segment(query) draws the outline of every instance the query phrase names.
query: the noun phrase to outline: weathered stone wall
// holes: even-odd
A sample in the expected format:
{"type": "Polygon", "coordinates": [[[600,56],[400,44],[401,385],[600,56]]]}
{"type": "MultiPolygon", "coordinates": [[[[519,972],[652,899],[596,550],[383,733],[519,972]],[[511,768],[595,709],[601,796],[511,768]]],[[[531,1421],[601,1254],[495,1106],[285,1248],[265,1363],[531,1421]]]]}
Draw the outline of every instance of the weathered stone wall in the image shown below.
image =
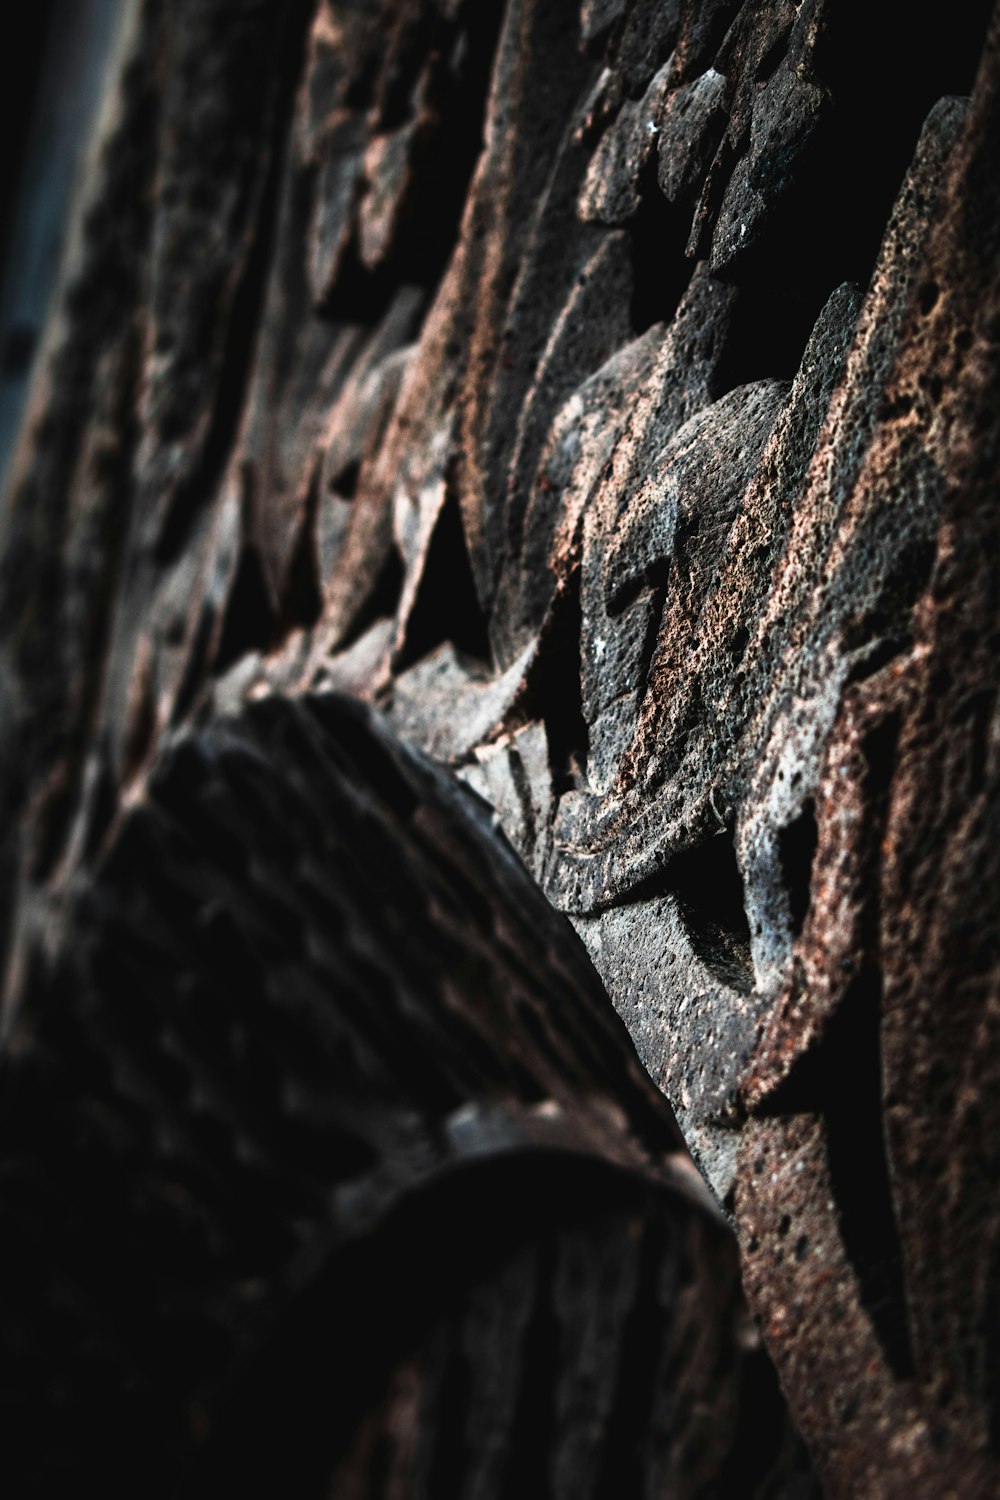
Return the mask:
{"type": "MultiPolygon", "coordinates": [[[[901,4],[712,0],[416,0],[365,4],[142,0],[131,9],[130,57],[66,273],[67,293],[9,489],[2,588],[9,1052],[28,1045],[45,988],[83,922],[79,892],[99,884],[171,746],[260,700],[343,692],[377,705],[392,730],[479,792],[543,891],[572,922],[739,1243],[744,1287],[792,1410],[831,1495],[990,1494],[998,1483],[998,926],[997,730],[1000,219],[996,175],[1000,35],[981,3],[924,26],[901,4]]],[[[624,1094],[621,1141],[638,1131],[624,1094]]]]}

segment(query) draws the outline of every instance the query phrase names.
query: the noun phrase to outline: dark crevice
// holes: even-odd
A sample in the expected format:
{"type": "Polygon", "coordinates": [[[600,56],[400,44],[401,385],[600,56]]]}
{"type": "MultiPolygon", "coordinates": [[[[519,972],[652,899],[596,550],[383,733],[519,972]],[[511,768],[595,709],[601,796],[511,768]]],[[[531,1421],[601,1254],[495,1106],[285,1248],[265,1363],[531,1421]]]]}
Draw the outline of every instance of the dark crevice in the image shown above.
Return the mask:
{"type": "MultiPolygon", "coordinates": [[[[866,767],[864,791],[872,833],[872,853],[877,853],[878,842],[874,837],[874,830],[884,824],[887,799],[896,763],[900,724],[898,716],[892,714],[873,728],[864,740],[863,751],[866,767]]],[[[877,939],[878,928],[877,915],[872,915],[869,920],[872,941],[877,939]]],[[[877,892],[877,884],[872,888],[877,892]]]]}
{"type": "Polygon", "coordinates": [[[916,404],[916,397],[910,392],[905,392],[892,398],[884,396],[879,403],[876,415],[879,423],[890,423],[909,417],[912,413],[916,404]]]}
{"type": "Polygon", "coordinates": [[[362,326],[369,329],[376,329],[384,318],[399,286],[399,278],[391,264],[387,262],[370,269],[361,259],[356,227],[339,261],[334,282],[316,311],[318,315],[333,322],[362,326]]]}
{"type": "Polygon", "coordinates": [[[907,1315],[902,1247],[893,1207],[893,1194],[883,1131],[881,1057],[881,979],[872,968],[858,980],[829,1026],[823,1049],[826,1127],[829,1169],[845,1251],[858,1277],[861,1300],[893,1371],[901,1379],[911,1378],[915,1371],[907,1315]]]}
{"type": "Polygon", "coordinates": [[[744,994],[753,989],[754,975],[751,954],[751,935],[745,908],[744,889],[731,829],[700,844],[672,856],[661,869],[635,885],[628,894],[629,903],[645,901],[667,894],[676,901],[687,935],[696,954],[721,983],[744,994]]]}
{"type": "Polygon", "coordinates": [[[319,571],[313,526],[307,523],[303,525],[290,568],[286,595],[283,603],[281,635],[297,628],[310,628],[318,621],[322,608],[322,594],[319,582],[319,571]]]}
{"type": "Polygon", "coordinates": [[[745,910],[743,885],[731,833],[727,832],[673,858],[669,867],[670,879],[687,933],[697,955],[722,983],[747,993],[754,986],[750,944],[750,930],[745,910]]]}
{"type": "Polygon", "coordinates": [[[829,163],[837,177],[827,182],[827,191],[846,188],[848,195],[832,197],[825,216],[828,222],[831,210],[837,212],[836,231],[845,251],[853,247],[860,260],[873,261],[893,200],[911,160],[914,145],[928,112],[944,96],[970,94],[982,53],[984,37],[993,7],[989,0],[975,0],[956,14],[953,26],[936,29],[910,25],[912,13],[904,0],[891,0],[874,10],[862,0],[847,0],[831,13],[831,24],[820,34],[816,57],[818,70],[837,103],[837,161],[829,163]],[[885,78],[893,79],[893,109],[884,108],[885,78]],[[850,222],[846,224],[842,208],[851,203],[850,222]]]}
{"type": "Polygon", "coordinates": [[[987,782],[988,764],[991,736],[991,727],[995,716],[997,696],[995,689],[988,689],[977,693],[964,701],[953,719],[956,729],[956,740],[963,737],[968,747],[968,794],[971,800],[981,793],[987,782]]]}
{"type": "Polygon", "coordinates": [[[854,684],[865,680],[875,675],[886,665],[911,651],[913,644],[912,636],[907,635],[899,637],[890,637],[875,641],[872,647],[851,669],[846,679],[846,684],[854,684]]]}
{"type": "Polygon", "coordinates": [[[669,564],[660,565],[653,577],[646,580],[651,592],[647,604],[646,626],[638,668],[638,684],[637,695],[640,706],[646,696],[654,657],[659,640],[668,588],[667,583],[669,564]]]}
{"type": "Polygon", "coordinates": [[[850,644],[861,644],[894,633],[901,633],[908,628],[911,611],[929,581],[937,556],[937,542],[934,536],[919,535],[891,545],[890,559],[886,575],[879,587],[876,604],[863,618],[860,629],[850,644]]]}
{"type": "Polygon", "coordinates": [[[660,558],[649,566],[642,569],[628,572],[621,582],[607,589],[606,596],[606,608],[611,619],[619,616],[635,601],[644,590],[663,591],[666,586],[666,572],[669,565],[667,560],[660,558]]]}
{"type": "Polygon", "coordinates": [[[776,197],[759,240],[734,269],[735,281],[767,299],[794,298],[818,312],[830,290],[845,281],[868,283],[893,205],[928,113],[942,97],[970,93],[992,5],[976,0],[947,31],[913,27],[903,0],[893,0],[875,12],[861,0],[849,0],[836,8],[820,35],[815,55],[816,75],[831,97],[828,109],[794,167],[794,179],[776,197]],[[885,78],[893,78],[893,108],[885,109],[885,78]]]}
{"type": "MultiPolygon", "coordinates": [[[[815,1113],[820,1107],[825,1096],[825,1056],[824,1049],[826,1032],[822,1041],[797,1054],[791,1062],[787,1075],[753,1109],[759,1117],[778,1117],[804,1113],[815,1113]]],[[[795,956],[792,961],[792,971],[790,999],[795,1003],[801,1002],[806,995],[807,981],[804,968],[799,957],[795,956]]]]}
{"type": "Polygon", "coordinates": [[[99,753],[88,811],[88,822],[82,862],[89,863],[96,858],[102,842],[117,812],[117,788],[106,751],[102,748],[99,753]]]}
{"type": "Polygon", "coordinates": [[[491,659],[487,618],[478,597],[458,501],[454,493],[449,493],[434,528],[413,608],[406,623],[405,639],[396,665],[398,671],[423,658],[443,643],[450,641],[461,655],[488,667],[491,659]]]}
{"type": "MultiPolygon", "coordinates": [[[[821,34],[816,53],[817,77],[830,93],[829,107],[804,147],[788,183],[761,187],[773,199],[759,238],[724,275],[742,288],[713,392],[716,396],[747,382],[767,377],[790,378],[795,374],[814,323],[833,288],[845,282],[868,284],[895,200],[928,112],[942,97],[970,92],[991,7],[978,0],[946,36],[910,26],[901,0],[880,9],[876,17],[860,0],[847,0],[821,34]],[[894,79],[893,108],[884,109],[884,78],[894,79]]],[[[723,147],[729,157],[713,175],[712,185],[722,192],[748,142],[723,147]]],[[[921,296],[921,307],[932,307],[937,289],[929,286],[921,296]]]]}
{"type": "MultiPolygon", "coordinates": [[[[763,1114],[781,1116],[822,1111],[825,1118],[829,1172],[845,1253],[857,1277],[861,1302],[891,1368],[900,1379],[912,1378],[914,1367],[908,1318],[902,1246],[894,1210],[892,1188],[883,1127],[881,1048],[881,978],[875,966],[867,965],[828,1022],[820,1043],[797,1059],[788,1077],[768,1100],[763,1114]]],[[[796,1246],[802,1246],[802,1235],[796,1235],[796,1246]]]]}
{"type": "Polygon", "coordinates": [[[701,74],[712,62],[724,42],[730,26],[741,6],[743,0],[680,0],[680,23],[674,67],[678,83],[687,82],[701,74]]]}
{"type": "Polygon", "coordinates": [[[282,604],[280,632],[281,636],[298,627],[309,628],[316,623],[321,613],[323,601],[316,534],[316,516],[319,482],[318,470],[311,481],[304,515],[294,553],[290,564],[285,594],[282,604]]]}
{"type": "Polygon", "coordinates": [[[781,1492],[790,1500],[817,1500],[818,1488],[809,1475],[809,1459],[804,1443],[789,1423],[785,1401],[775,1370],[764,1347],[745,1353],[740,1363],[739,1393],[736,1409],[736,1426],[731,1451],[717,1482],[715,1493],[722,1497],[771,1495],[774,1472],[800,1477],[781,1492]]]}
{"type": "Polygon", "coordinates": [[[605,50],[607,64],[626,97],[635,101],[642,98],[653,75],[671,56],[677,43],[680,24],[681,0],[630,0],[629,4],[619,4],[616,8],[620,13],[606,24],[614,25],[605,50]]]}
{"type": "Polygon", "coordinates": [[[779,853],[794,935],[798,936],[802,929],[810,904],[812,867],[818,841],[818,833],[813,800],[809,799],[795,818],[779,832],[779,853]]]}
{"type": "Polygon", "coordinates": [[[940,297],[940,288],[935,282],[931,281],[921,285],[918,297],[918,306],[922,316],[928,316],[937,304],[940,297]]]}
{"type": "Polygon", "coordinates": [[[382,60],[382,50],[375,45],[366,50],[363,61],[351,74],[344,96],[344,107],[354,112],[367,112],[372,106],[379,77],[379,71],[382,60]]]}
{"type": "Polygon", "coordinates": [[[693,268],[685,253],[688,226],[683,212],[669,203],[660,190],[657,178],[657,157],[653,151],[643,171],[638,187],[640,198],[639,211],[628,225],[633,281],[630,314],[633,330],[637,336],[658,322],[670,323],[690,281],[693,268]]]}
{"type": "Polygon", "coordinates": [[[530,780],[522,759],[516,747],[512,746],[509,751],[509,761],[512,780],[525,825],[525,843],[528,850],[535,849],[538,833],[530,780]]]}
{"type": "Polygon", "coordinates": [[[583,711],[581,676],[581,647],[582,615],[579,571],[575,571],[564,590],[557,595],[548,629],[545,635],[532,696],[545,726],[554,801],[568,791],[586,782],[589,751],[589,730],[583,711]]]}
{"type": "Polygon", "coordinates": [[[243,546],[235,578],[229,593],[223,618],[220,640],[213,666],[214,675],[219,676],[244,655],[254,651],[264,651],[272,644],[277,626],[259,553],[253,545],[248,543],[243,546]]]}
{"type": "Polygon", "coordinates": [[[721,355],[712,382],[712,399],[718,399],[737,387],[764,379],[792,380],[797,373],[807,344],[829,294],[826,282],[809,289],[778,283],[741,290],[730,318],[721,355]]]}
{"type": "Polygon", "coordinates": [[[754,79],[757,84],[764,84],[773,76],[781,62],[787,54],[790,31],[790,27],[781,32],[759,60],[754,71],[754,79]]]}
{"type": "Polygon", "coordinates": [[[845,1251],[857,1275],[862,1303],[893,1371],[903,1380],[914,1375],[905,1290],[904,1269],[884,1133],[881,1054],[882,984],[878,958],[879,919],[878,900],[880,848],[896,756],[900,721],[892,716],[871,731],[862,746],[867,766],[864,787],[867,838],[863,855],[862,888],[873,893],[863,914],[860,945],[866,959],[824,1031],[822,1042],[803,1057],[770,1106],[775,1109],[821,1111],[825,1116],[829,1169],[845,1251]]]}
{"type": "Polygon", "coordinates": [[[344,466],[329,482],[329,491],[345,502],[355,499],[360,475],[360,463],[359,459],[353,459],[344,466]]]}

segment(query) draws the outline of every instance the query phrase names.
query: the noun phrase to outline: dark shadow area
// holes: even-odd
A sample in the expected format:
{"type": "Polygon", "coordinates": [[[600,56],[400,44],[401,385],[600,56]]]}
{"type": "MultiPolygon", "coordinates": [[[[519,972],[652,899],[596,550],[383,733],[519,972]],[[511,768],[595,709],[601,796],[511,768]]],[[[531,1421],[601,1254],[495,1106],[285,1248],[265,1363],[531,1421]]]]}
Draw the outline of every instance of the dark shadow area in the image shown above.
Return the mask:
{"type": "Polygon", "coordinates": [[[630,315],[633,330],[637,337],[657,322],[670,323],[691,278],[694,264],[685,256],[689,217],[684,210],[668,203],[659,188],[657,177],[657,157],[653,151],[639,182],[640,206],[638,212],[626,227],[629,234],[633,281],[630,315]]]}
{"type": "Polygon", "coordinates": [[[831,95],[823,117],[769,211],[760,238],[724,275],[742,288],[719,374],[718,395],[746,382],[766,377],[791,378],[796,372],[811,329],[830,293],[845,281],[867,286],[897,193],[909,168],[924,121],[934,105],[945,96],[971,93],[992,5],[986,0],[976,0],[956,14],[947,28],[912,25],[912,11],[900,0],[873,9],[859,0],[833,8],[815,53],[817,77],[831,95]]]}
{"type": "Polygon", "coordinates": [[[658,896],[671,896],[676,902],[688,937],[697,956],[722,984],[748,994],[754,985],[750,930],[745,908],[744,889],[731,830],[727,829],[701,843],[672,856],[660,870],[635,885],[628,894],[629,903],[649,900],[658,896]]]}
{"type": "MultiPolygon", "coordinates": [[[[402,282],[435,291],[454,249],[472,175],[482,149],[485,109],[501,14],[500,0],[474,0],[465,4],[458,25],[450,24],[431,6],[414,11],[412,21],[401,14],[392,34],[390,66],[382,73],[379,97],[373,101],[380,131],[399,130],[412,115],[421,70],[430,63],[425,102],[433,121],[422,140],[414,142],[410,169],[412,176],[389,256],[374,268],[363,263],[356,235],[352,240],[322,313],[331,320],[376,327],[402,282]]],[[[375,78],[359,79],[357,99],[374,92],[375,78]]]]}
{"type": "Polygon", "coordinates": [[[794,283],[754,283],[744,288],[740,276],[741,290],[732,312],[722,352],[712,382],[713,397],[717,400],[738,386],[766,379],[791,380],[797,374],[809,337],[833,287],[825,281],[818,285],[797,287],[794,283]]]}
{"type": "Polygon", "coordinates": [[[753,987],[753,970],[750,947],[750,931],[744,904],[744,890],[731,833],[727,831],[671,859],[665,876],[676,897],[684,924],[695,952],[720,981],[742,992],[749,992],[753,987]]]}
{"type": "Polygon", "coordinates": [[[265,651],[272,642],[277,624],[271,604],[261,561],[257,549],[249,544],[244,544],[234,581],[231,587],[223,619],[220,641],[213,666],[216,675],[221,675],[244,655],[252,651],[265,651]]]}
{"type": "Polygon", "coordinates": [[[822,1053],[829,1168],[845,1250],[858,1277],[862,1304],[873,1325],[891,1368],[901,1380],[914,1376],[914,1365],[909,1332],[901,1242],[893,1208],[893,1196],[883,1131],[880,1029],[881,1025],[881,987],[877,975],[870,972],[861,977],[830,1022],[822,1053]]]}
{"type": "Polygon", "coordinates": [[[533,689],[533,700],[545,725],[554,800],[585,781],[589,752],[589,730],[583,711],[581,673],[582,612],[580,594],[579,570],[556,596],[533,689]]]}
{"type": "Polygon", "coordinates": [[[397,670],[401,670],[426,656],[439,645],[450,640],[458,653],[488,668],[491,658],[487,617],[480,603],[473,575],[458,499],[450,488],[432,534],[414,605],[407,622],[404,643],[396,663],[397,670]]]}
{"type": "MultiPolygon", "coordinates": [[[[554,1281],[560,1236],[572,1237],[585,1264],[590,1237],[598,1249],[604,1221],[632,1211],[660,1220],[668,1203],[598,1161],[538,1152],[503,1157],[452,1174],[400,1204],[373,1234],[332,1254],[294,1292],[278,1332],[263,1341],[226,1392],[209,1442],[188,1468],[183,1492],[195,1499],[225,1492],[257,1494],[287,1489],[292,1474],[296,1496],[321,1500],[365,1413],[378,1406],[388,1373],[399,1360],[429,1365],[430,1398],[421,1434],[427,1494],[437,1500],[458,1500],[482,1457],[482,1445],[494,1444],[503,1474],[502,1493],[534,1498],[550,1494],[545,1472],[574,1437],[555,1410],[560,1378],[565,1379],[565,1307],[560,1308],[554,1281]],[[492,1432],[469,1402],[482,1380],[483,1361],[520,1372],[505,1434],[492,1432]],[[506,1301],[509,1313],[474,1339],[474,1307],[495,1303],[498,1315],[506,1301]],[[337,1354],[351,1350],[349,1372],[337,1354]]],[[[627,1487],[617,1494],[638,1496],[641,1490],[627,1487]]]]}
{"type": "Polygon", "coordinates": [[[779,852],[791,917],[793,934],[797,937],[802,929],[810,905],[812,867],[818,840],[814,803],[809,799],[796,818],[782,829],[779,835],[779,852]]]}

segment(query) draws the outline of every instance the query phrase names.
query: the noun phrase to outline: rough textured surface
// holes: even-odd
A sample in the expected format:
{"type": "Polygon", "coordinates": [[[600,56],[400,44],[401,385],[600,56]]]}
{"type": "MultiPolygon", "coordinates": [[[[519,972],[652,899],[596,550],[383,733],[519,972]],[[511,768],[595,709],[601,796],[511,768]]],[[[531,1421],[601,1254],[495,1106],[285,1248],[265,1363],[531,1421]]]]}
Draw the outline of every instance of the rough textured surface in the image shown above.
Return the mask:
{"type": "Polygon", "coordinates": [[[2,1356],[6,1472],[18,1495],[53,1494],[83,1471],[112,1495],[323,1494],[702,1494],[739,1474],[746,1493],[808,1493],[808,1470],[742,1300],[735,1247],[568,922],[549,906],[493,826],[488,807],[400,747],[358,706],[330,695],[294,703],[276,697],[174,744],[107,838],[93,876],[70,892],[0,1068],[4,1105],[2,1356]]]}
{"type": "MultiPolygon", "coordinates": [[[[424,0],[286,5],[230,5],[141,0],[129,63],[75,250],[55,354],[35,392],[4,519],[2,730],[8,1037],[30,1009],[39,956],[172,735],[263,699],[337,689],[377,703],[394,729],[485,797],[530,872],[573,923],[740,1244],[747,1296],[830,1495],[989,1495],[1000,1484],[998,1039],[997,562],[1000,36],[983,3],[923,28],[902,4],[715,0],[424,0]]],[[[389,1403],[412,1400],[412,1375],[399,1368],[389,1403]]]]}

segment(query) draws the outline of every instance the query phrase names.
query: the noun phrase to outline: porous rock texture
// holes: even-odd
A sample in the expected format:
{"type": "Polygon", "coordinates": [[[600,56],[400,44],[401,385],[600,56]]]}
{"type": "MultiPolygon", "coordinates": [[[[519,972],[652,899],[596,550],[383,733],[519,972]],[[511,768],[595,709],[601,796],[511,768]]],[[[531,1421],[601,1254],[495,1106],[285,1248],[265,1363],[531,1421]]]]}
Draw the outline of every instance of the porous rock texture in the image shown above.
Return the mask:
{"type": "Polygon", "coordinates": [[[4,1058],[5,1120],[3,1348],[14,1382],[5,1399],[5,1458],[19,1494],[61,1494],[82,1472],[110,1495],[343,1495],[696,1494],[737,1481],[763,1493],[808,1493],[808,1467],[744,1304],[732,1241],[574,934],[490,827],[489,809],[395,742],[361,705],[328,694],[266,700],[170,747],[109,839],[98,870],[60,913],[58,944],[4,1058]]]}
{"type": "MultiPolygon", "coordinates": [[[[76,1116],[40,1132],[54,1089],[124,1090],[134,1047],[172,1056],[209,971],[225,998],[229,1074],[240,1069],[259,1001],[297,1089],[331,1096],[305,1112],[333,1216],[283,1208],[330,1298],[376,1274],[343,1246],[361,1236],[384,1282],[392,1256],[374,1223],[468,1149],[491,1160],[524,1141],[530,1211],[502,1176],[477,1189],[511,1235],[489,1272],[456,1229],[443,1235],[466,1299],[371,1357],[373,1396],[314,1460],[329,1493],[520,1493],[589,1494],[807,1494],[814,1485],[773,1392],[755,1469],[743,1455],[739,1387],[770,1378],[735,1295],[732,1243],[679,1164],[670,1112],[738,1242],[743,1291],[826,1494],[988,1496],[1000,1489],[999,678],[1000,23],[975,2],[922,26],[900,2],[715,0],[136,0],[123,12],[122,67],[10,484],[2,532],[5,1016],[10,1136],[44,1137],[4,1200],[55,1174],[76,1116]],[[384,1094],[374,1065],[308,1040],[328,1008],[331,932],[386,965],[377,1041],[394,1058],[384,1094]],[[468,970],[423,903],[446,849],[405,856],[422,806],[462,808],[468,970]],[[110,1066],[90,1058],[106,1014],[126,1009],[120,962],[151,995],[110,1066]],[[465,1389],[461,1431],[421,1449],[420,1392],[465,1389]],[[658,1092],[643,1085],[579,947],[581,939],[658,1092]],[[217,914],[252,929],[224,959],[201,954],[217,914]],[[338,808],[377,802],[380,832],[326,814],[330,774],[338,808]],[[549,931],[578,999],[570,1005],[532,937],[549,931]],[[403,1125],[410,1067],[433,1125],[403,1125]],[[498,828],[577,938],[515,872],[498,828]],[[272,789],[241,805],[244,756],[272,789]],[[340,1225],[346,1183],[356,1191],[365,1233],[340,1225]],[[583,1188],[587,1225],[569,1200],[578,1170],[609,1184],[583,1188]],[[379,768],[388,760],[411,789],[394,803],[379,768]],[[51,1054],[77,1083],[40,1084],[51,1054]],[[398,858],[410,896],[380,889],[398,858]],[[406,975],[430,963],[410,1014],[406,975]]],[[[222,1344],[174,1364],[147,1410],[175,1422],[198,1376],[214,1394],[194,1424],[200,1476],[259,1458],[245,1412],[280,1404],[256,1321],[228,1315],[222,1344]]],[[[244,1272],[294,1346],[312,1273],[278,1243],[244,1272]]],[[[171,1104],[156,1084],[130,1171],[159,1182],[171,1104]]],[[[262,1130],[298,1107],[255,1074],[262,1130]]],[[[204,1107],[253,1165],[227,1091],[204,1107]]],[[[161,1180],[181,1223],[192,1191],[183,1174],[161,1180]]],[[[353,1028],[352,977],[327,1026],[353,1028]]]]}

